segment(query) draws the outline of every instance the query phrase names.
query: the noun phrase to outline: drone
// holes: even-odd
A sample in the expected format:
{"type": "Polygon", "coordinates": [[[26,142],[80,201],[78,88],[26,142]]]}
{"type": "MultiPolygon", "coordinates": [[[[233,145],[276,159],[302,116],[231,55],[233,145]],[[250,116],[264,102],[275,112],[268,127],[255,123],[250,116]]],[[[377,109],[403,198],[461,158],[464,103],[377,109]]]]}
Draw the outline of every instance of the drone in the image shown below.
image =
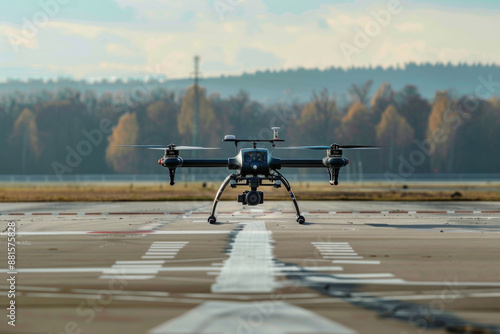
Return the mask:
{"type": "Polygon", "coordinates": [[[344,149],[377,149],[379,146],[346,145],[332,144],[328,146],[310,146],[276,147],[276,143],[285,141],[278,137],[279,127],[273,127],[273,139],[238,139],[233,135],[227,135],[223,138],[222,142],[233,142],[235,146],[236,156],[225,159],[184,159],[178,154],[182,150],[213,150],[218,148],[191,146],[178,146],[174,144],[164,145],[114,145],[121,147],[137,147],[155,150],[164,150],[164,156],[158,160],[158,164],[169,169],[170,185],[175,185],[175,173],[177,168],[184,167],[198,168],[203,167],[225,167],[233,172],[226,177],[217,191],[208,220],[209,224],[215,224],[217,220],[215,215],[217,205],[223,192],[229,184],[232,189],[241,186],[246,186],[250,188],[237,197],[237,201],[245,205],[255,206],[264,203],[264,193],[257,189],[262,186],[271,186],[278,189],[283,185],[287,190],[296,210],[296,221],[300,224],[305,224],[305,218],[301,215],[296,198],[289,182],[278,170],[286,167],[293,168],[327,168],[331,185],[338,185],[339,169],[348,165],[349,161],[342,153],[344,149]],[[326,150],[326,156],[321,159],[282,159],[274,157],[268,149],[257,147],[258,143],[271,143],[272,149],[293,150],[307,149],[312,150],[326,150]],[[242,148],[238,151],[238,143],[251,143],[252,148],[242,148]]]}

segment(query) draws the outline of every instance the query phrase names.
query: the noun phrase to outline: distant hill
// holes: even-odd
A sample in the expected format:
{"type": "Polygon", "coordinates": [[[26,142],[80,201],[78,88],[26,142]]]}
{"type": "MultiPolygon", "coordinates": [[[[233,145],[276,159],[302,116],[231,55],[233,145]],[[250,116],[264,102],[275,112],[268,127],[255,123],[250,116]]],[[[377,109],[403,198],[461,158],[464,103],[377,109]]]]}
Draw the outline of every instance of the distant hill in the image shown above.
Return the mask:
{"type": "MultiPolygon", "coordinates": [[[[248,91],[253,99],[263,102],[290,101],[294,99],[301,101],[306,101],[310,98],[312,91],[327,88],[330,92],[338,95],[338,100],[341,104],[347,98],[346,93],[351,84],[361,84],[373,79],[372,92],[384,82],[390,82],[394,90],[399,90],[408,84],[417,86],[421,95],[428,99],[432,99],[436,90],[449,90],[457,94],[474,94],[476,88],[480,82],[478,78],[482,76],[486,80],[491,74],[494,82],[500,82],[500,66],[496,65],[438,64],[421,64],[410,63],[401,68],[352,68],[347,70],[333,67],[324,70],[303,68],[279,71],[261,71],[251,74],[244,74],[236,76],[225,76],[209,78],[202,78],[200,84],[208,89],[209,93],[219,92],[224,97],[237,93],[241,89],[248,91]]],[[[142,81],[136,79],[122,80],[111,82],[106,80],[92,83],[82,80],[62,79],[45,81],[33,79],[27,82],[9,79],[6,83],[0,83],[0,93],[11,93],[16,90],[26,92],[42,89],[53,90],[59,88],[67,87],[84,91],[88,89],[94,90],[99,94],[108,91],[129,90],[138,85],[143,85],[142,81]]],[[[181,79],[161,80],[160,86],[179,92],[192,84],[192,78],[181,79]]],[[[498,91],[493,95],[500,95],[498,91]]]]}

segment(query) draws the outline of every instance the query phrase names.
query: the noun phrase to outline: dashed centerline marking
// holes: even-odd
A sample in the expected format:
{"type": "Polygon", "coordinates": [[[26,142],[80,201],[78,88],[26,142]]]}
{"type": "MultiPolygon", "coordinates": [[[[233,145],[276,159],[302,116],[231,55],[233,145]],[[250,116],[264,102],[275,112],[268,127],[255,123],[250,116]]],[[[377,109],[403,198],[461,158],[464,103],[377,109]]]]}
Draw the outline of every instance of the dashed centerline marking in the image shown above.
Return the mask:
{"type": "MultiPolygon", "coordinates": [[[[207,212],[35,212],[31,213],[15,212],[5,212],[0,214],[1,215],[21,216],[26,215],[42,216],[75,215],[80,216],[101,215],[105,216],[112,215],[207,215],[211,213],[207,212]]],[[[500,210],[465,211],[461,210],[438,210],[434,211],[418,210],[411,210],[407,211],[397,210],[392,211],[318,211],[302,212],[305,214],[328,214],[332,215],[341,214],[491,214],[500,213],[500,210]]],[[[260,214],[295,214],[295,212],[281,211],[273,211],[253,210],[251,211],[220,212],[219,214],[225,215],[260,214]]]]}

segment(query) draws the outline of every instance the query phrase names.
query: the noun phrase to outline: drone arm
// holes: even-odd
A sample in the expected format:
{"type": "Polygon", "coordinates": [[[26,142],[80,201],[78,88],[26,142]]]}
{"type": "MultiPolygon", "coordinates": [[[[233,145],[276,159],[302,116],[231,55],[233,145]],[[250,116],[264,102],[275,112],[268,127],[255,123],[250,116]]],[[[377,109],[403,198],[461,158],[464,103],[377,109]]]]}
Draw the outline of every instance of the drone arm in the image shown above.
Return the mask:
{"type": "Polygon", "coordinates": [[[281,167],[300,168],[306,168],[327,167],[322,159],[281,159],[281,167]]]}
{"type": "Polygon", "coordinates": [[[226,159],[183,159],[182,165],[178,167],[227,167],[228,165],[228,160],[226,159]]]}

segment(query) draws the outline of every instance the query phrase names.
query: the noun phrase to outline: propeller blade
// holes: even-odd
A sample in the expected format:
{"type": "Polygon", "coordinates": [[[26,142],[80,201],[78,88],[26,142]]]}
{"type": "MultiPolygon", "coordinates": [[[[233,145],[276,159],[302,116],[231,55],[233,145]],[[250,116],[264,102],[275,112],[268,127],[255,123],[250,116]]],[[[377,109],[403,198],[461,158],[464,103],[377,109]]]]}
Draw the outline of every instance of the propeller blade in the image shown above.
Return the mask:
{"type": "Polygon", "coordinates": [[[295,147],[275,147],[275,149],[291,149],[289,150],[302,149],[319,150],[331,149],[330,148],[332,147],[328,146],[297,146],[295,147]]]}
{"type": "MultiPolygon", "coordinates": [[[[331,149],[333,145],[331,146],[305,146],[285,147],[277,147],[274,149],[280,149],[295,150],[299,149],[320,150],[325,150],[331,149]]],[[[378,149],[382,147],[380,146],[376,146],[356,145],[338,145],[338,148],[341,149],[349,150],[356,149],[378,149]]]]}
{"type": "Polygon", "coordinates": [[[339,148],[342,149],[347,149],[345,150],[354,149],[379,149],[382,147],[380,146],[372,146],[354,145],[340,145],[339,148]]]}
{"type": "MultiPolygon", "coordinates": [[[[161,145],[114,145],[112,146],[119,147],[135,147],[151,149],[156,150],[167,150],[171,148],[169,146],[161,145]]],[[[174,146],[175,151],[176,150],[206,150],[221,149],[219,148],[197,147],[193,146],[174,146]]]]}
{"type": "Polygon", "coordinates": [[[164,145],[113,145],[111,146],[118,147],[137,147],[141,148],[158,149],[167,149],[169,148],[164,145]]]}
{"type": "Polygon", "coordinates": [[[210,150],[219,149],[221,148],[204,147],[186,146],[176,146],[175,149],[180,150],[210,150]]]}

